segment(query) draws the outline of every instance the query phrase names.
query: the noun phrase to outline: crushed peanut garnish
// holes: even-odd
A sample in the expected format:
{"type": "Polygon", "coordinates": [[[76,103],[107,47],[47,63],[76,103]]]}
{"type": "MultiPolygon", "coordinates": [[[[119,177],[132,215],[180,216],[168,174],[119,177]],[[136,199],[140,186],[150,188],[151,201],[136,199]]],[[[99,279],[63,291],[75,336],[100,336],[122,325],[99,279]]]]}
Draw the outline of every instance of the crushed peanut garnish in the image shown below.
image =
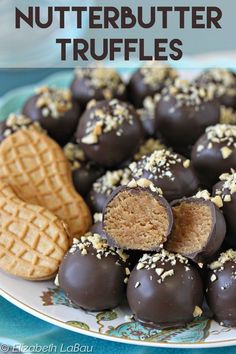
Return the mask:
{"type": "Polygon", "coordinates": [[[50,115],[52,118],[57,119],[59,118],[73,107],[72,100],[72,98],[70,90],[66,89],[60,89],[45,87],[41,87],[36,90],[36,92],[38,96],[36,103],[36,107],[41,109],[42,114],[44,117],[48,117],[50,115]]]}

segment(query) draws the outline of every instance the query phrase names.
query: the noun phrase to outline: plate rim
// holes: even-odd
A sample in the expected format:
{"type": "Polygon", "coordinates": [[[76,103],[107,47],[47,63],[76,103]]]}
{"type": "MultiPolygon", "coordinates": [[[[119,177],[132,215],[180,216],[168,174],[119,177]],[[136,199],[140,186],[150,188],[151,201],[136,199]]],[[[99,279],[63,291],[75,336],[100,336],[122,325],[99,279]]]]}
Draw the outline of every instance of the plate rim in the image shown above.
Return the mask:
{"type": "Polygon", "coordinates": [[[144,346],[152,347],[167,348],[190,349],[212,348],[216,348],[232,346],[236,345],[236,338],[234,339],[214,341],[205,342],[201,341],[193,344],[189,343],[173,343],[155,342],[151,342],[144,340],[135,340],[127,338],[121,338],[107,334],[99,333],[95,331],[91,330],[87,330],[72,326],[51,316],[41,312],[19,300],[4,290],[0,286],[0,295],[8,301],[22,310],[39,319],[52,324],[56,326],[70,331],[88,336],[95,338],[124,344],[144,346]]]}
{"type": "MultiPolygon", "coordinates": [[[[236,338],[232,339],[206,342],[202,341],[191,344],[192,343],[173,343],[155,342],[151,342],[144,340],[135,340],[127,338],[121,338],[107,334],[101,333],[91,330],[87,330],[80,328],[74,327],[49,315],[43,313],[19,300],[0,287],[0,295],[5,299],[17,307],[35,317],[46,322],[61,328],[77,333],[99,339],[125,344],[142,346],[149,347],[170,348],[189,349],[212,348],[216,348],[232,346],[236,345],[236,338]]],[[[48,84],[48,80],[49,81],[57,80],[60,76],[60,79],[64,77],[69,77],[73,72],[73,70],[62,70],[62,71],[49,75],[37,82],[30,84],[18,87],[6,93],[0,97],[0,111],[2,106],[6,104],[13,98],[21,92],[28,92],[28,90],[33,89],[38,86],[48,84]]]]}

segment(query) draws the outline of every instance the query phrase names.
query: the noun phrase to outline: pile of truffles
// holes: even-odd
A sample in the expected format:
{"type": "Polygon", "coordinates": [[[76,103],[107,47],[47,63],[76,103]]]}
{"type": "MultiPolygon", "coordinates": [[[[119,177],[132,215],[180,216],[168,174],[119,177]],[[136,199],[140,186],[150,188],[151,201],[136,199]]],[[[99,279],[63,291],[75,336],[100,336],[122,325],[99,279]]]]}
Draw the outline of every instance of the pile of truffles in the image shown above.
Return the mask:
{"type": "Polygon", "coordinates": [[[0,126],[1,142],[19,129],[37,129],[55,140],[62,148],[70,166],[74,187],[85,199],[94,217],[94,224],[81,238],[75,238],[59,269],[57,283],[75,305],[88,311],[98,311],[112,309],[127,300],[133,315],[133,319],[158,328],[170,328],[183,326],[203,314],[203,302],[205,298],[215,320],[225,326],[236,326],[236,111],[236,76],[231,70],[215,69],[203,72],[191,82],[182,80],[177,71],[167,66],[162,66],[152,63],[137,70],[126,84],[115,70],[98,67],[76,70],[70,89],[40,88],[25,104],[21,114],[8,117],[0,126]]]}

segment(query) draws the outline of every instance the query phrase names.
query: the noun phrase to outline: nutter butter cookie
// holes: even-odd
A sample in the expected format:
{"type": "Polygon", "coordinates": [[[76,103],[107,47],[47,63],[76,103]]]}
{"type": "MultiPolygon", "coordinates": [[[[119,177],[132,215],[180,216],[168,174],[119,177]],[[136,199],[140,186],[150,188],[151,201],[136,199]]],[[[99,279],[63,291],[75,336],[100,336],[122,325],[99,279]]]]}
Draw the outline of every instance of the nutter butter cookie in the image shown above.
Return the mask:
{"type": "Polygon", "coordinates": [[[127,185],[131,178],[131,174],[129,168],[124,168],[126,169],[121,169],[113,171],[108,171],[101,177],[94,182],[91,189],[87,199],[89,205],[93,212],[97,213],[102,212],[105,204],[108,198],[111,194],[118,186],[127,185]]]}
{"type": "Polygon", "coordinates": [[[80,106],[84,109],[90,100],[111,100],[112,98],[116,98],[122,100],[126,100],[126,87],[124,83],[119,75],[114,69],[98,66],[94,68],[76,68],[74,78],[70,88],[72,93],[73,99],[78,102],[80,106]]]}
{"type": "Polygon", "coordinates": [[[197,193],[195,197],[186,198],[172,203],[172,208],[174,219],[172,232],[165,246],[169,251],[177,253],[189,258],[196,262],[205,263],[213,258],[220,249],[225,237],[226,231],[226,226],[224,217],[219,208],[222,206],[220,197],[211,198],[209,193],[206,191],[202,191],[197,193]]]}
{"type": "Polygon", "coordinates": [[[71,248],[65,257],[60,267],[58,280],[61,287],[72,302],[77,306],[90,311],[99,311],[111,309],[119,305],[125,296],[125,290],[128,279],[130,273],[127,262],[128,256],[121,250],[108,246],[107,241],[97,234],[89,233],[81,237],[80,241],[75,240],[71,248]]]}
{"type": "Polygon", "coordinates": [[[152,62],[140,68],[132,75],[128,85],[128,91],[130,100],[137,108],[141,108],[143,106],[143,102],[146,97],[153,97],[156,93],[160,93],[163,88],[169,85],[171,85],[178,76],[177,72],[172,68],[166,65],[160,64],[155,63],[157,62],[152,62]]]}
{"type": "Polygon", "coordinates": [[[106,203],[103,213],[103,229],[109,241],[118,247],[126,249],[149,251],[154,251],[160,249],[166,241],[171,232],[173,224],[173,217],[170,205],[162,195],[162,191],[154,186],[151,182],[145,179],[136,180],[130,181],[128,185],[119,187],[113,192],[106,203]]]}
{"type": "Polygon", "coordinates": [[[207,128],[205,133],[200,137],[196,143],[193,148],[191,157],[193,166],[195,169],[202,185],[210,188],[217,182],[220,175],[225,172],[230,172],[230,168],[236,168],[236,126],[229,125],[225,124],[219,124],[207,128]]]}
{"type": "Polygon", "coordinates": [[[177,79],[172,86],[164,88],[160,95],[155,96],[156,104],[156,129],[167,142],[170,145],[177,148],[190,146],[194,144],[199,137],[204,133],[206,127],[219,123],[220,117],[220,106],[214,99],[212,93],[205,88],[194,85],[182,80],[177,79]]]}
{"type": "Polygon", "coordinates": [[[184,326],[195,318],[201,316],[202,312],[202,306],[204,294],[202,281],[197,269],[188,259],[180,255],[171,253],[162,249],[159,253],[152,254],[144,254],[136,266],[132,271],[128,282],[127,293],[128,302],[133,313],[136,319],[148,326],[155,327],[162,329],[179,327],[184,326]]]}
{"type": "Polygon", "coordinates": [[[62,146],[68,142],[76,130],[80,114],[80,110],[78,104],[73,101],[70,91],[66,89],[60,89],[45,87],[41,87],[36,90],[36,94],[28,99],[22,110],[23,114],[29,117],[34,121],[39,122],[43,128],[47,131],[50,136],[62,146]]]}
{"type": "Polygon", "coordinates": [[[236,251],[230,249],[220,255],[215,261],[208,265],[208,269],[206,279],[206,296],[207,302],[210,308],[213,313],[214,318],[220,325],[230,327],[236,327],[236,251]]]}
{"type": "Polygon", "coordinates": [[[0,145],[0,176],[5,182],[9,183],[19,197],[26,202],[27,202],[45,207],[67,223],[72,236],[78,237],[89,229],[91,222],[91,216],[88,208],[81,196],[73,188],[70,166],[61,148],[49,137],[34,130],[20,130],[15,133],[7,137],[0,145]]]}
{"type": "Polygon", "coordinates": [[[130,104],[115,99],[107,101],[100,101],[85,111],[80,120],[76,135],[77,140],[87,157],[104,167],[113,168],[132,157],[140,145],[143,135],[142,128],[139,117],[134,109],[130,104]]]}
{"type": "Polygon", "coordinates": [[[198,185],[198,180],[189,160],[178,154],[165,149],[154,151],[151,155],[142,157],[138,162],[130,163],[131,174],[134,179],[145,178],[149,180],[157,187],[161,189],[165,198],[169,201],[192,195],[197,191],[198,185]]]}
{"type": "Polygon", "coordinates": [[[227,233],[225,241],[228,246],[235,248],[236,246],[236,220],[235,216],[236,204],[236,173],[233,169],[230,173],[226,173],[221,175],[219,179],[220,179],[213,188],[213,195],[221,200],[222,206],[222,210],[224,214],[226,220],[227,226],[227,233]]]}

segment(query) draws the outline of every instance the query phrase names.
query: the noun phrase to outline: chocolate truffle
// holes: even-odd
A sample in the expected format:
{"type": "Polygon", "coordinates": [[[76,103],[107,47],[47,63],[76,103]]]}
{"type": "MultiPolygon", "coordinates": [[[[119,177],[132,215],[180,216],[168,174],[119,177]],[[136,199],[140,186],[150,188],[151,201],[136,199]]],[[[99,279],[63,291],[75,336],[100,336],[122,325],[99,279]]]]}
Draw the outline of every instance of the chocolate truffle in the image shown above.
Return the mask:
{"type": "Polygon", "coordinates": [[[234,73],[229,70],[225,69],[214,68],[206,71],[202,73],[196,78],[195,82],[199,85],[206,88],[212,92],[214,96],[222,106],[232,108],[236,111],[236,79],[234,73]]]}
{"type": "Polygon", "coordinates": [[[213,191],[213,195],[221,199],[222,203],[222,207],[223,213],[225,217],[227,225],[227,234],[225,239],[225,243],[230,247],[236,248],[236,219],[235,215],[236,207],[236,173],[233,171],[229,174],[226,173],[220,176],[220,181],[214,186],[213,191]]]}
{"type": "Polygon", "coordinates": [[[161,65],[155,62],[152,62],[140,68],[132,75],[128,85],[128,92],[130,101],[138,108],[142,108],[144,99],[149,96],[151,97],[155,95],[156,93],[160,93],[163,88],[173,83],[173,82],[178,76],[176,71],[172,68],[163,64],[161,65]]]}
{"type": "Polygon", "coordinates": [[[36,90],[36,94],[28,99],[22,110],[23,114],[40,123],[43,128],[47,131],[50,136],[62,146],[68,142],[74,133],[78,123],[80,112],[78,104],[72,101],[72,99],[70,91],[65,89],[59,89],[46,87],[42,87],[36,90]]]}
{"type": "Polygon", "coordinates": [[[231,168],[236,168],[236,126],[220,124],[215,125],[217,126],[208,127],[205,132],[198,140],[194,146],[192,152],[192,164],[196,171],[200,181],[203,186],[210,188],[217,182],[220,175],[225,172],[229,172],[231,168]]]}
{"type": "Polygon", "coordinates": [[[71,90],[73,99],[77,101],[82,108],[85,109],[88,102],[93,99],[98,100],[109,100],[113,98],[117,98],[121,100],[126,100],[126,89],[125,85],[119,75],[116,71],[110,68],[97,67],[95,68],[77,68],[75,71],[75,77],[71,85],[71,90]]]}
{"type": "Polygon", "coordinates": [[[153,182],[154,186],[161,188],[164,196],[168,201],[172,201],[176,199],[179,199],[185,196],[192,196],[197,190],[199,184],[194,171],[192,168],[189,160],[180,155],[164,149],[153,152],[150,156],[145,156],[139,161],[133,163],[129,166],[132,172],[132,177],[136,179],[145,178],[153,182]]]}
{"type": "Polygon", "coordinates": [[[206,278],[206,297],[209,307],[213,313],[215,320],[221,324],[219,325],[230,327],[236,327],[236,252],[230,249],[225,252],[221,254],[219,258],[208,266],[208,270],[206,278]]]}
{"type": "Polygon", "coordinates": [[[198,138],[202,135],[207,127],[219,123],[220,115],[220,106],[213,98],[211,92],[204,88],[200,88],[193,84],[177,79],[173,85],[165,88],[160,95],[155,97],[156,102],[156,128],[164,139],[169,144],[173,147],[186,147],[195,143],[198,138]]]}
{"type": "Polygon", "coordinates": [[[199,192],[195,197],[185,198],[179,201],[173,202],[172,207],[174,222],[172,232],[165,246],[169,251],[178,253],[199,263],[205,263],[213,259],[213,258],[219,250],[225,237],[226,231],[226,226],[224,217],[222,213],[213,201],[217,202],[217,198],[212,201],[210,198],[210,194],[206,191],[199,192]]]}
{"type": "Polygon", "coordinates": [[[132,157],[137,150],[143,138],[143,132],[139,117],[135,110],[130,104],[115,99],[108,101],[100,101],[86,110],[80,119],[76,135],[77,140],[80,144],[86,156],[100,165],[109,168],[113,168],[132,157]]]}
{"type": "Polygon", "coordinates": [[[148,251],[155,251],[161,248],[166,241],[172,229],[173,221],[173,217],[171,208],[167,201],[161,194],[161,190],[155,188],[151,182],[145,179],[141,179],[137,181],[133,180],[126,186],[118,187],[111,195],[104,208],[103,215],[103,229],[106,234],[107,239],[113,244],[124,249],[128,249],[148,251]]]}
{"type": "Polygon", "coordinates": [[[12,134],[21,129],[35,129],[41,133],[45,133],[38,121],[36,122],[32,121],[30,118],[20,114],[11,113],[5,120],[0,122],[0,142],[2,141],[8,136],[12,134]]]}
{"type": "Polygon", "coordinates": [[[94,182],[104,173],[104,169],[98,166],[94,162],[86,160],[84,153],[78,144],[69,143],[65,145],[63,150],[71,165],[72,173],[73,183],[78,193],[84,197],[88,194],[91,189],[94,182]]]}
{"type": "Polygon", "coordinates": [[[99,178],[97,181],[93,183],[92,188],[88,196],[87,201],[92,211],[98,213],[103,211],[103,208],[107,200],[110,195],[118,186],[123,185],[127,185],[130,180],[130,170],[126,168],[127,169],[121,169],[114,171],[107,171],[105,175],[99,178]]]}
{"type": "Polygon", "coordinates": [[[203,287],[201,278],[196,267],[189,262],[186,258],[180,255],[170,253],[163,249],[161,252],[152,255],[146,254],[140,259],[138,264],[132,271],[128,282],[127,295],[129,305],[136,319],[149,326],[163,329],[181,327],[192,321],[196,317],[201,316],[202,312],[201,308],[203,301],[203,287]]]}
{"type": "Polygon", "coordinates": [[[114,308],[120,304],[125,295],[125,285],[128,280],[129,270],[126,261],[128,256],[120,250],[117,250],[108,246],[107,241],[97,234],[88,233],[79,240],[75,240],[71,248],[65,257],[59,269],[59,285],[71,301],[77,306],[90,311],[100,311],[114,308]]]}

